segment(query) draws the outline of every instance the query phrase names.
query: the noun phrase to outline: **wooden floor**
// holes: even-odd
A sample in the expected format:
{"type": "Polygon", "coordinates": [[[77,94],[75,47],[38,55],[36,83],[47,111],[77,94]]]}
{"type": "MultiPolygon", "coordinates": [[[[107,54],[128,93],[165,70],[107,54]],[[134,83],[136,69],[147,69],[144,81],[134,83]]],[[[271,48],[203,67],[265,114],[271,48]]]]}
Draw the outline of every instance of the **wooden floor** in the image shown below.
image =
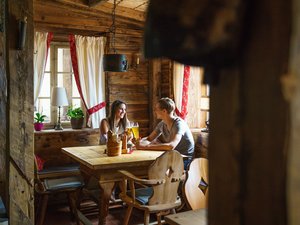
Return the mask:
{"type": "MultiPolygon", "coordinates": [[[[53,204],[48,206],[44,225],[72,225],[77,224],[71,220],[70,214],[69,212],[69,208],[67,204],[53,204]]],[[[120,225],[123,223],[123,219],[126,211],[126,206],[117,205],[115,206],[111,206],[109,210],[109,214],[107,220],[107,225],[120,225]]],[[[81,205],[81,211],[94,225],[98,224],[98,209],[95,203],[91,201],[85,200],[81,205]]],[[[131,225],[143,225],[143,211],[133,209],[133,211],[129,223],[131,225]]],[[[150,219],[151,224],[157,224],[154,214],[150,219]]]]}

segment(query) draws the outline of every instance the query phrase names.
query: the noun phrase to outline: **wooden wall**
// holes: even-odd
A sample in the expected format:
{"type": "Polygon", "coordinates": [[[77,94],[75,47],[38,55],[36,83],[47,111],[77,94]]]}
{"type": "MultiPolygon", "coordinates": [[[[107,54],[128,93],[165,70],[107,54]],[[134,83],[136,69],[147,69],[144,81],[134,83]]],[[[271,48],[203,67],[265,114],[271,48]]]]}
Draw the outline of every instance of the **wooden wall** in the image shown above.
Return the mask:
{"type": "Polygon", "coordinates": [[[173,80],[172,82],[173,75],[172,77],[173,71],[173,64],[170,59],[164,58],[162,59],[161,68],[161,82],[160,86],[161,92],[161,97],[168,97],[172,98],[174,97],[173,92],[173,80]]]}
{"type": "MultiPolygon", "coordinates": [[[[149,103],[149,86],[151,82],[149,79],[149,64],[148,60],[144,60],[142,56],[142,47],[143,25],[144,13],[137,13],[133,10],[128,12],[123,10],[119,15],[117,10],[116,23],[116,49],[118,53],[126,54],[129,62],[129,68],[128,72],[118,73],[106,73],[106,90],[108,107],[114,100],[119,99],[125,101],[128,105],[128,116],[130,120],[139,122],[141,129],[141,134],[144,135],[148,134],[150,112],[149,103]],[[138,56],[140,64],[136,68],[131,61],[138,56]],[[127,15],[129,12],[133,18],[126,19],[123,15],[127,15]]],[[[112,23],[111,13],[111,9],[104,9],[101,3],[96,7],[90,8],[85,5],[85,1],[75,0],[77,1],[64,1],[34,0],[34,22],[35,30],[50,31],[54,33],[54,37],[63,37],[70,33],[85,35],[104,35],[109,36],[107,32],[112,23]]]]}
{"type": "MultiPolygon", "coordinates": [[[[33,183],[34,179],[33,168],[33,92],[33,20],[32,16],[33,8],[32,1],[28,0],[11,0],[9,1],[4,1],[8,6],[7,29],[5,32],[7,36],[6,43],[6,59],[1,58],[1,64],[6,64],[6,70],[7,84],[2,83],[1,91],[4,95],[1,100],[5,101],[7,109],[6,120],[4,126],[7,129],[5,138],[2,134],[0,142],[3,148],[2,143],[6,143],[5,150],[7,163],[6,168],[8,176],[6,187],[8,184],[9,202],[9,213],[10,219],[9,223],[12,225],[19,224],[34,224],[34,208],[33,183]],[[22,19],[27,16],[26,44],[23,50],[18,50],[16,44],[18,40],[18,20],[22,19]]],[[[6,114],[2,111],[6,107],[2,108],[1,122],[3,122],[2,115],[6,114]]],[[[0,79],[4,82],[5,77],[0,79]]]]}
{"type": "Polygon", "coordinates": [[[300,193],[299,189],[300,185],[300,165],[299,161],[300,157],[300,153],[299,149],[300,143],[300,119],[299,115],[300,109],[300,69],[299,65],[300,53],[299,43],[300,37],[300,2],[296,0],[292,0],[293,8],[292,14],[293,18],[292,30],[291,39],[290,58],[289,67],[289,73],[285,77],[285,83],[283,83],[285,87],[285,98],[290,104],[291,117],[290,118],[291,123],[290,138],[287,142],[288,142],[287,178],[287,198],[288,218],[288,225],[296,225],[300,224],[300,193]]]}
{"type": "Polygon", "coordinates": [[[284,101],[281,84],[281,78],[287,72],[288,53],[289,49],[291,17],[291,6],[290,1],[280,0],[256,0],[251,2],[251,6],[248,10],[243,47],[240,55],[241,63],[236,69],[222,71],[219,84],[211,88],[209,152],[209,181],[210,185],[208,218],[209,224],[236,225],[287,225],[286,188],[286,141],[288,137],[289,115],[289,105],[284,101]]]}
{"type": "MultiPolygon", "coordinates": [[[[7,162],[7,157],[8,153],[7,144],[7,139],[6,139],[8,127],[7,118],[7,88],[6,55],[6,51],[7,47],[6,38],[6,28],[5,23],[7,20],[5,19],[0,25],[0,119],[1,117],[0,124],[0,195],[7,204],[8,199],[8,195],[7,162]]],[[[6,10],[5,10],[6,1],[3,1],[4,4],[0,4],[0,14],[3,20],[6,16],[6,10]]]]}
{"type": "Polygon", "coordinates": [[[62,153],[61,150],[62,147],[87,146],[99,145],[99,138],[100,138],[98,129],[76,129],[78,130],[67,129],[61,130],[63,131],[45,130],[34,133],[34,150],[35,154],[39,156],[46,161],[45,163],[45,167],[50,166],[63,166],[67,164],[74,163],[71,158],[62,153]]]}

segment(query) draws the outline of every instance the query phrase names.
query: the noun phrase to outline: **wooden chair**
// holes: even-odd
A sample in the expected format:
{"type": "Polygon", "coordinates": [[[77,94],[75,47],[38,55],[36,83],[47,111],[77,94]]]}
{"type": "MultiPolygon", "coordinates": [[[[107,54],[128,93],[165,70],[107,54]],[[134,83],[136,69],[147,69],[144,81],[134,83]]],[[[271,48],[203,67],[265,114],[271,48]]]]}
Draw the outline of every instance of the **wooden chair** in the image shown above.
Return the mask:
{"type": "Polygon", "coordinates": [[[158,224],[161,224],[161,216],[170,212],[170,210],[175,214],[175,208],[181,206],[181,201],[177,193],[179,183],[184,177],[183,159],[180,153],[174,150],[172,151],[168,151],[156,159],[154,163],[149,167],[148,174],[148,179],[142,179],[135,176],[129,172],[123,170],[119,171],[123,174],[123,180],[121,190],[120,197],[128,206],[123,225],[128,224],[133,207],[144,210],[144,224],[147,225],[149,224],[150,213],[156,213],[158,222],[158,224]],[[149,187],[135,189],[135,184],[148,185],[149,187]],[[127,184],[129,184],[129,191],[127,191],[127,184]]]}
{"type": "MultiPolygon", "coordinates": [[[[53,195],[59,193],[65,193],[68,197],[70,208],[71,214],[75,217],[77,225],[80,224],[78,215],[77,211],[78,205],[77,197],[84,184],[82,177],[80,176],[80,172],[79,167],[73,166],[67,166],[65,167],[56,167],[43,169],[39,170],[35,169],[35,176],[36,180],[35,185],[35,190],[38,195],[38,204],[36,218],[36,225],[43,225],[48,202],[49,195],[53,195]]],[[[37,159],[35,156],[35,165],[37,169],[37,159]]]]}
{"type": "Polygon", "coordinates": [[[207,207],[208,193],[208,160],[204,158],[195,158],[190,164],[186,175],[187,175],[185,182],[184,180],[183,189],[183,196],[185,201],[188,208],[194,210],[198,209],[205,208],[207,207]]]}

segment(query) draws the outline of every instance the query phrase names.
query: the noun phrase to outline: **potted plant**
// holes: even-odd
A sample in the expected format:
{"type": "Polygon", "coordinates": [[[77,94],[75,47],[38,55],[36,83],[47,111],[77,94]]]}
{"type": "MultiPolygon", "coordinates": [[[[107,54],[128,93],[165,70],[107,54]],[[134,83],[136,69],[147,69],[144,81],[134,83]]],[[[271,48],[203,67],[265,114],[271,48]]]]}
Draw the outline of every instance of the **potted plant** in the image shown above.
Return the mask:
{"type": "Polygon", "coordinates": [[[35,119],[34,128],[36,131],[41,131],[43,129],[44,125],[43,123],[46,116],[46,115],[41,114],[41,113],[38,112],[35,114],[34,121],[35,119]]]}
{"type": "Polygon", "coordinates": [[[83,126],[84,119],[84,115],[83,111],[80,107],[74,108],[71,105],[68,109],[67,114],[66,114],[70,119],[72,129],[81,129],[83,126]]]}

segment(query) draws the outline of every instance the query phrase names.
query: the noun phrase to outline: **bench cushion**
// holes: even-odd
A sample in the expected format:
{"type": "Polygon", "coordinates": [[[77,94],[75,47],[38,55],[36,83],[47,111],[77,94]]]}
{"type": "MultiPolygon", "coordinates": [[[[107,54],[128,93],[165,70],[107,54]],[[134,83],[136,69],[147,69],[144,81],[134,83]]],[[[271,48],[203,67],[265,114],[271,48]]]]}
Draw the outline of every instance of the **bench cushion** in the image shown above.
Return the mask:
{"type": "Polygon", "coordinates": [[[56,179],[45,179],[44,182],[45,187],[47,191],[58,191],[68,189],[76,189],[82,187],[83,187],[84,183],[82,177],[78,176],[71,176],[73,177],[68,177],[56,179]]]}
{"type": "Polygon", "coordinates": [[[38,174],[41,175],[47,174],[50,173],[56,173],[71,172],[75,172],[80,171],[80,168],[78,164],[70,164],[72,165],[61,166],[57,166],[45,168],[41,169],[43,170],[38,171],[38,174]]]}

